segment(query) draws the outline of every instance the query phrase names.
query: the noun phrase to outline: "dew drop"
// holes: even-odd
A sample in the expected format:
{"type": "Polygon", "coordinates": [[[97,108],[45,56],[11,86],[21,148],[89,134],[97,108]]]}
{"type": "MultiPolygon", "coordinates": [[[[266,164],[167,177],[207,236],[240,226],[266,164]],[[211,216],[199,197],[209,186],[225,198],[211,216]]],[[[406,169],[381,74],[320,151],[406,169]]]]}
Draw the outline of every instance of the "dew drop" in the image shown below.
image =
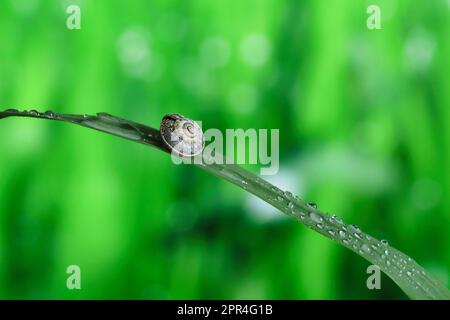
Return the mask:
{"type": "Polygon", "coordinates": [[[336,234],[336,232],[335,231],[330,229],[329,231],[328,229],[328,234],[329,234],[334,237],[336,234]]]}
{"type": "Polygon", "coordinates": [[[293,202],[289,202],[288,204],[288,208],[291,209],[295,208],[294,207],[294,203],[293,202]]]}
{"type": "Polygon", "coordinates": [[[409,271],[407,271],[406,273],[410,278],[412,275],[413,274],[409,271]]]}
{"type": "Polygon", "coordinates": [[[47,111],[43,114],[46,115],[48,117],[53,118],[55,116],[54,112],[50,111],[47,111]]]}
{"type": "Polygon", "coordinates": [[[6,112],[18,112],[18,110],[16,109],[11,108],[6,110],[4,111],[6,112]]]}
{"type": "Polygon", "coordinates": [[[362,251],[367,252],[365,253],[370,253],[371,249],[370,248],[367,244],[363,244],[361,247],[362,251]]]}
{"type": "Polygon", "coordinates": [[[308,206],[314,209],[317,209],[317,204],[312,202],[310,202],[306,204],[308,205],[308,206]]]}
{"type": "Polygon", "coordinates": [[[33,109],[29,111],[29,114],[35,116],[36,116],[40,113],[36,110],[33,109]]]}
{"type": "Polygon", "coordinates": [[[337,222],[337,223],[342,224],[343,222],[343,220],[339,217],[340,216],[334,215],[330,218],[333,218],[331,219],[337,222]]]}
{"type": "Polygon", "coordinates": [[[317,223],[321,223],[323,220],[323,218],[319,215],[313,212],[311,212],[310,211],[309,216],[311,219],[313,221],[317,223]]]}
{"type": "Polygon", "coordinates": [[[323,224],[322,223],[318,223],[317,225],[316,223],[316,227],[320,229],[323,229],[323,224]]]}
{"type": "Polygon", "coordinates": [[[381,244],[385,246],[389,245],[388,241],[384,239],[382,241],[381,239],[381,244]]]}
{"type": "Polygon", "coordinates": [[[293,196],[291,192],[287,191],[284,192],[285,197],[287,197],[289,199],[293,198],[293,196]]]}
{"type": "Polygon", "coordinates": [[[339,236],[343,238],[346,237],[346,232],[342,230],[339,231],[339,236]]]}

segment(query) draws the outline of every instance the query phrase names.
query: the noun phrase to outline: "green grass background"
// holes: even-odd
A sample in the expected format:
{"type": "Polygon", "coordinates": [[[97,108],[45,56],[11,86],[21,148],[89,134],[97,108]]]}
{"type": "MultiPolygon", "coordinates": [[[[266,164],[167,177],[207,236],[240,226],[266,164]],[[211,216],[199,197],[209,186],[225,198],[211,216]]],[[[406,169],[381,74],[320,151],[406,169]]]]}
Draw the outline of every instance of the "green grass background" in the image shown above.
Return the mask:
{"type": "MultiPolygon", "coordinates": [[[[280,173],[269,179],[279,186],[317,203],[322,210],[341,215],[348,223],[356,223],[371,235],[389,240],[392,245],[410,255],[448,286],[449,277],[450,241],[450,2],[446,0],[409,1],[405,0],[286,0],[109,1],[1,0],[0,9],[0,108],[38,109],[69,113],[107,112],[157,127],[163,115],[175,111],[203,121],[203,128],[280,128],[280,173]],[[66,29],[67,5],[80,4],[82,12],[81,30],[66,29]],[[367,30],[367,5],[378,4],[382,11],[382,30],[367,30]]],[[[382,280],[382,290],[369,291],[366,287],[367,261],[278,213],[243,191],[192,166],[174,166],[167,154],[72,125],[25,119],[8,119],[0,121],[0,298],[114,298],[163,299],[167,298],[374,299],[406,298],[386,276],[382,280]],[[81,266],[81,291],[66,289],[66,267],[72,264],[81,266]]],[[[247,168],[257,172],[256,165],[247,168]]]]}

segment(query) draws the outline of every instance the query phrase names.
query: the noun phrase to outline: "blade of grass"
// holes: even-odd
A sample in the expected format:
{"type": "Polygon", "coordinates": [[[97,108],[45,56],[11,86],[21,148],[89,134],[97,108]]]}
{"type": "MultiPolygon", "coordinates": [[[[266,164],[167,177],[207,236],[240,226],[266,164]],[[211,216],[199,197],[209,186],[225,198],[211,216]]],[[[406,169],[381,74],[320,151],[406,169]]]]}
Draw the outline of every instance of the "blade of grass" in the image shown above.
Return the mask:
{"type": "MultiPolygon", "coordinates": [[[[432,276],[415,261],[400,251],[392,247],[385,241],[381,241],[363,232],[355,225],[349,225],[345,223],[337,216],[331,216],[323,212],[287,191],[283,191],[250,172],[236,165],[222,164],[215,162],[205,153],[194,161],[201,168],[236,185],[260,198],[286,214],[294,218],[311,229],[335,241],[359,255],[378,267],[385,273],[412,299],[450,299],[450,291],[432,276]]],[[[50,112],[40,113],[34,110],[30,111],[18,111],[13,108],[0,113],[0,119],[8,117],[27,117],[69,122],[144,144],[155,147],[165,152],[170,153],[169,149],[165,146],[158,130],[153,128],[104,113],[99,113],[95,115],[82,115],[60,114],[50,112]]]]}

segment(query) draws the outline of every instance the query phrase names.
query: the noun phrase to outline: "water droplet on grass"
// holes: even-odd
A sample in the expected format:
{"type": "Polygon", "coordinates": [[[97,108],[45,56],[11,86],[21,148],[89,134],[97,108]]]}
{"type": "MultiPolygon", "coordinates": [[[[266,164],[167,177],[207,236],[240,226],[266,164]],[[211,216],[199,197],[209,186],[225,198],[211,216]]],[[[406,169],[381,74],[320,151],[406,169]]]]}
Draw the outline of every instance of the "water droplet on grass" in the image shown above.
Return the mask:
{"type": "Polygon", "coordinates": [[[314,209],[317,209],[317,204],[312,202],[310,202],[306,204],[308,205],[308,206],[314,209]]]}
{"type": "Polygon", "coordinates": [[[285,191],[284,194],[286,198],[291,199],[293,198],[293,196],[291,192],[287,191],[285,191]]]}
{"type": "Polygon", "coordinates": [[[343,222],[342,218],[338,217],[340,216],[334,215],[331,217],[332,220],[340,224],[344,223],[343,222]]]}
{"type": "Polygon", "coordinates": [[[55,116],[54,112],[50,111],[47,111],[43,114],[50,118],[53,118],[55,116]]]}
{"type": "Polygon", "coordinates": [[[323,221],[323,218],[319,215],[313,212],[311,212],[310,211],[309,216],[313,222],[320,223],[323,221]]]}
{"type": "Polygon", "coordinates": [[[365,253],[370,253],[371,249],[370,248],[367,244],[363,244],[361,247],[362,251],[367,252],[365,253]]]}

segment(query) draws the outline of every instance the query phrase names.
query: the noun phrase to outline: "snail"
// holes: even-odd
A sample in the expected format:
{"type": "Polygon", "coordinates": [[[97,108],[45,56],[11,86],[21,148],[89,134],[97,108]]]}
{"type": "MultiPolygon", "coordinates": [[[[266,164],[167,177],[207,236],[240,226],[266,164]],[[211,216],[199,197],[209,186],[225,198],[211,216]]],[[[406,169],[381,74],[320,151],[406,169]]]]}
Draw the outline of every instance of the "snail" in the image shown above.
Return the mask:
{"type": "Polygon", "coordinates": [[[205,142],[203,133],[199,125],[194,121],[179,114],[168,114],[163,117],[160,127],[160,132],[162,139],[171,152],[176,154],[177,156],[188,157],[192,157],[200,154],[203,150],[205,142]]]}

